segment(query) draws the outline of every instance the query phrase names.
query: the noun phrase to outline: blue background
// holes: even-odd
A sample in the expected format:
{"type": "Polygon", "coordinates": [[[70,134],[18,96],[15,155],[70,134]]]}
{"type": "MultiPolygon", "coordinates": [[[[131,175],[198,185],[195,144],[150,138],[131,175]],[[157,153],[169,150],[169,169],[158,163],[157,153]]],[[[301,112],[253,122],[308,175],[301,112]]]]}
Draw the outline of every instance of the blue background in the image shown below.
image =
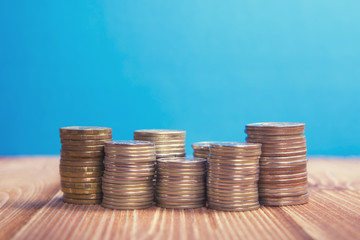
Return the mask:
{"type": "Polygon", "coordinates": [[[207,1],[203,0],[161,1],[64,1],[12,1],[2,0],[0,4],[0,76],[1,82],[0,105],[0,155],[23,154],[59,154],[60,146],[58,127],[73,125],[92,125],[113,127],[114,139],[132,139],[133,130],[147,128],[187,129],[187,150],[191,154],[191,142],[206,140],[244,140],[244,127],[246,123],[265,121],[291,121],[306,122],[309,153],[315,155],[360,155],[360,13],[360,0],[246,1],[207,1]]]}

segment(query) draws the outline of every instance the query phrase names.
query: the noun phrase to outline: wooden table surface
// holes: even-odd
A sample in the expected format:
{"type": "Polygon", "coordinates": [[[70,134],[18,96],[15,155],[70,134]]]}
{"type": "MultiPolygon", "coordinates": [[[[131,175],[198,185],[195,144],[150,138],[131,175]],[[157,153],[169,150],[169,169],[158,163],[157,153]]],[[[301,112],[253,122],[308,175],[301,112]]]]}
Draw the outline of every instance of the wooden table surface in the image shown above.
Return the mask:
{"type": "Polygon", "coordinates": [[[62,195],[59,182],[58,166],[59,162],[58,157],[30,157],[8,158],[2,157],[0,161],[0,239],[134,239],[138,240],[145,239],[270,239],[360,239],[360,159],[310,159],[308,166],[310,189],[310,200],[309,204],[299,206],[279,207],[262,207],[258,210],[246,212],[225,212],[210,210],[205,208],[190,210],[170,210],[154,207],[145,210],[125,211],[106,209],[98,205],[72,205],[63,203],[61,199],[62,195]]]}

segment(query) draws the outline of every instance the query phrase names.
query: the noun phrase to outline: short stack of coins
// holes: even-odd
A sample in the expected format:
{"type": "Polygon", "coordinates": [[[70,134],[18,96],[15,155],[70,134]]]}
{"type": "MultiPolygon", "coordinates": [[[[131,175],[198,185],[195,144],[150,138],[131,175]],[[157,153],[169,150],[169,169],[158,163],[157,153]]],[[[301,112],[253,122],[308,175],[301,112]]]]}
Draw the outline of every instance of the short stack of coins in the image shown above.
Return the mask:
{"type": "Polygon", "coordinates": [[[156,153],[156,158],[181,157],[185,157],[185,140],[186,132],[184,131],[175,130],[153,129],[147,130],[136,130],[134,133],[134,139],[137,140],[149,141],[155,143],[156,153]]]}
{"type": "Polygon", "coordinates": [[[158,206],[166,208],[176,208],[181,209],[196,208],[205,206],[206,200],[205,180],[206,170],[206,159],[187,157],[177,157],[173,158],[164,158],[158,159],[156,191],[156,201],[158,206]]]}
{"type": "Polygon", "coordinates": [[[64,194],[63,197],[63,201],[67,203],[78,204],[96,204],[101,203],[102,194],[101,185],[101,177],[103,173],[104,143],[112,140],[112,129],[104,127],[65,127],[60,129],[60,135],[62,147],[61,152],[60,166],[61,188],[64,194]]]}
{"type": "Polygon", "coordinates": [[[207,192],[208,207],[216,210],[229,211],[244,211],[259,209],[258,189],[259,171],[259,160],[261,152],[261,144],[244,143],[236,142],[220,142],[216,143],[210,144],[210,154],[208,159],[207,192]]]}
{"type": "Polygon", "coordinates": [[[105,169],[102,180],[103,199],[102,206],[107,208],[128,210],[148,208],[152,206],[154,199],[154,190],[153,181],[155,169],[156,156],[155,155],[155,148],[153,142],[131,140],[129,141],[117,141],[107,142],[105,145],[105,157],[104,161],[105,169]]]}
{"type": "Polygon", "coordinates": [[[247,142],[262,144],[262,154],[260,160],[260,172],[259,189],[260,203],[264,205],[274,206],[293,205],[304,204],[308,202],[309,197],[307,181],[307,153],[306,140],[303,134],[305,130],[305,124],[300,123],[282,122],[271,122],[267,123],[256,123],[246,125],[247,142]]]}
{"type": "Polygon", "coordinates": [[[214,143],[216,142],[197,142],[193,144],[192,145],[192,149],[194,150],[193,155],[196,158],[202,158],[207,159],[209,155],[210,151],[210,144],[214,143]]]}

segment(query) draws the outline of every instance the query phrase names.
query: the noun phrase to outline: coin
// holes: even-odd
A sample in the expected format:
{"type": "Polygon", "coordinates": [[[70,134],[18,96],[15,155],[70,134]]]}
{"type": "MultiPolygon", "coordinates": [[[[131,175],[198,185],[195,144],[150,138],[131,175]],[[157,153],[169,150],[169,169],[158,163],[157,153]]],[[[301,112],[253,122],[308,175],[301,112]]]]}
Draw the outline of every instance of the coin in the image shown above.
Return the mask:
{"type": "Polygon", "coordinates": [[[157,206],[162,208],[175,209],[187,209],[200,208],[205,206],[205,202],[197,204],[181,204],[173,205],[169,205],[165,203],[164,204],[160,203],[157,203],[157,206]]]}
{"type": "Polygon", "coordinates": [[[91,188],[81,189],[71,188],[61,187],[61,189],[64,193],[68,193],[85,194],[89,194],[100,193],[102,192],[101,188],[97,187],[99,188],[91,188]]]}
{"type": "Polygon", "coordinates": [[[105,208],[115,209],[122,210],[129,210],[144,209],[152,207],[152,203],[149,203],[145,205],[135,206],[129,206],[115,205],[104,202],[103,201],[101,205],[105,208]]]}
{"type": "Polygon", "coordinates": [[[104,151],[104,145],[85,146],[73,145],[68,145],[62,144],[62,150],[69,151],[104,151]]]}
{"type": "Polygon", "coordinates": [[[101,177],[71,177],[61,176],[61,181],[68,182],[75,182],[79,183],[90,182],[101,182],[101,177]]]}
{"type": "Polygon", "coordinates": [[[102,171],[92,172],[72,172],[66,171],[68,172],[62,171],[60,171],[60,176],[63,177],[83,178],[90,178],[101,177],[103,175],[102,171]]]}
{"type": "Polygon", "coordinates": [[[95,188],[101,188],[101,184],[100,182],[96,183],[81,183],[65,182],[61,182],[61,186],[65,187],[66,188],[74,188],[78,189],[95,188]]]}
{"type": "Polygon", "coordinates": [[[71,204],[88,205],[100,204],[101,203],[101,199],[76,199],[63,197],[63,202],[71,204]]]}
{"type": "Polygon", "coordinates": [[[64,166],[81,167],[85,167],[98,166],[102,166],[103,164],[103,162],[101,161],[66,161],[61,159],[60,162],[60,164],[64,166]]]}
{"type": "Polygon", "coordinates": [[[61,156],[61,160],[68,161],[84,162],[93,161],[103,161],[104,157],[103,156],[87,157],[73,157],[65,156],[61,156]]]}
{"type": "Polygon", "coordinates": [[[112,139],[112,135],[110,134],[102,134],[84,135],[66,134],[61,134],[60,132],[60,136],[62,140],[98,140],[111,141],[112,139]]]}
{"type": "Polygon", "coordinates": [[[162,135],[173,135],[177,136],[179,135],[183,136],[187,133],[186,132],[181,130],[177,130],[159,129],[145,129],[141,130],[138,130],[134,131],[134,134],[139,135],[151,136],[162,135]]]}
{"type": "Polygon", "coordinates": [[[77,146],[82,147],[93,146],[97,146],[99,145],[104,146],[105,142],[109,141],[108,139],[102,140],[75,140],[61,139],[61,144],[64,146],[77,146]]]}
{"type": "Polygon", "coordinates": [[[61,150],[61,157],[94,157],[103,156],[104,154],[104,152],[102,151],[69,151],[61,150]]]}
{"type": "Polygon", "coordinates": [[[249,205],[242,204],[233,206],[229,205],[231,206],[221,204],[209,203],[208,207],[215,210],[224,211],[248,211],[255,210],[259,209],[260,206],[259,203],[257,203],[249,205]]]}
{"type": "Polygon", "coordinates": [[[97,134],[95,135],[102,134],[110,134],[112,133],[112,129],[111,128],[103,127],[98,127],[80,126],[72,126],[70,127],[64,127],[60,128],[60,133],[69,134],[97,134]]]}
{"type": "Polygon", "coordinates": [[[67,198],[87,200],[94,200],[98,199],[98,200],[100,199],[101,200],[103,195],[101,194],[103,193],[87,194],[83,194],[67,193],[63,193],[63,196],[67,198]]]}
{"type": "Polygon", "coordinates": [[[82,167],[84,166],[79,167],[71,166],[67,166],[60,164],[60,171],[65,172],[83,173],[92,172],[101,172],[103,171],[103,167],[102,166],[96,167],[82,167]]]}

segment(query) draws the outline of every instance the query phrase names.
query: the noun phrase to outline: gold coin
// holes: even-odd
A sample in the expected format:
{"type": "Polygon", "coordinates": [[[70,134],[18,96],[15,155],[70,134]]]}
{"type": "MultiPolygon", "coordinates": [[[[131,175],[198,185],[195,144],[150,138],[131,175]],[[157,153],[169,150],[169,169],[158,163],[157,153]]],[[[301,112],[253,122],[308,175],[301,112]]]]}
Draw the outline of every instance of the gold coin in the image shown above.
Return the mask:
{"type": "Polygon", "coordinates": [[[61,160],[68,161],[84,162],[95,161],[103,161],[104,157],[104,156],[87,157],[73,157],[65,156],[61,156],[61,160]]]}
{"type": "Polygon", "coordinates": [[[112,141],[112,135],[110,134],[102,134],[84,135],[66,134],[61,134],[60,132],[60,136],[61,140],[96,140],[101,140],[112,141]]]}
{"type": "Polygon", "coordinates": [[[60,171],[65,172],[81,173],[90,172],[96,172],[103,171],[104,168],[102,166],[96,167],[88,167],[80,166],[82,167],[65,166],[61,164],[60,165],[60,171]]]}
{"type": "Polygon", "coordinates": [[[83,178],[89,178],[100,177],[104,174],[103,173],[102,171],[92,172],[72,172],[66,171],[68,172],[62,171],[60,168],[60,176],[62,177],[66,177],[83,178]]]}
{"type": "Polygon", "coordinates": [[[69,151],[104,151],[104,145],[85,146],[78,146],[68,145],[62,144],[62,150],[69,151]]]}
{"type": "Polygon", "coordinates": [[[70,161],[60,160],[60,165],[64,166],[75,167],[96,167],[103,166],[103,162],[101,161],[85,161],[81,162],[75,161],[70,161]]]}
{"type": "Polygon", "coordinates": [[[100,146],[98,145],[104,146],[105,142],[106,142],[110,141],[107,139],[101,140],[75,140],[61,139],[61,144],[64,146],[73,146],[73,147],[77,146],[81,147],[94,146],[100,146]]]}
{"type": "Polygon", "coordinates": [[[88,200],[94,200],[99,199],[101,200],[103,195],[102,193],[88,194],[83,194],[67,193],[63,193],[63,196],[67,198],[79,199],[88,200]]]}
{"type": "Polygon", "coordinates": [[[64,127],[60,128],[60,133],[69,134],[110,134],[112,133],[112,129],[107,127],[102,127],[84,126],[72,126],[70,127],[64,127]]]}
{"type": "Polygon", "coordinates": [[[82,183],[91,182],[101,182],[101,177],[73,177],[59,176],[61,177],[61,181],[68,182],[82,183]]]}
{"type": "Polygon", "coordinates": [[[101,188],[101,182],[95,183],[81,183],[65,182],[61,182],[61,186],[67,188],[85,189],[92,188],[101,188]]]}
{"type": "Polygon", "coordinates": [[[62,159],[64,157],[99,157],[104,155],[104,152],[102,151],[69,151],[61,150],[61,155],[62,159]]]}
{"type": "Polygon", "coordinates": [[[100,193],[102,192],[101,188],[96,188],[90,189],[92,188],[81,189],[71,188],[61,187],[61,189],[64,193],[68,193],[83,194],[91,194],[100,193]]]}
{"type": "Polygon", "coordinates": [[[92,205],[99,204],[101,203],[101,199],[89,199],[91,200],[85,199],[77,199],[67,198],[63,197],[63,202],[71,204],[88,205],[92,205]]]}

